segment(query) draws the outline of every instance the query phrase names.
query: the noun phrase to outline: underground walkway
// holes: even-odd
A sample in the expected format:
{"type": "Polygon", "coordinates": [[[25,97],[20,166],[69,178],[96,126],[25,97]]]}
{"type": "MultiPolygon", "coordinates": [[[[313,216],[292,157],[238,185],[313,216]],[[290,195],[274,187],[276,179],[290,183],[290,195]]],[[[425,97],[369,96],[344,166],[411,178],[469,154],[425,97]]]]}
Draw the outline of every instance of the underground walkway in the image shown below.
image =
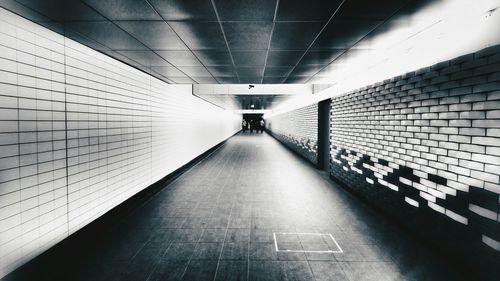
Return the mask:
{"type": "Polygon", "coordinates": [[[95,241],[87,241],[66,256],[53,256],[50,263],[36,271],[24,272],[24,280],[198,280],[380,280],[460,280],[459,276],[453,276],[449,265],[425,246],[419,244],[330,181],[313,167],[266,134],[260,135],[239,134],[146,202],[110,231],[95,241]]]}

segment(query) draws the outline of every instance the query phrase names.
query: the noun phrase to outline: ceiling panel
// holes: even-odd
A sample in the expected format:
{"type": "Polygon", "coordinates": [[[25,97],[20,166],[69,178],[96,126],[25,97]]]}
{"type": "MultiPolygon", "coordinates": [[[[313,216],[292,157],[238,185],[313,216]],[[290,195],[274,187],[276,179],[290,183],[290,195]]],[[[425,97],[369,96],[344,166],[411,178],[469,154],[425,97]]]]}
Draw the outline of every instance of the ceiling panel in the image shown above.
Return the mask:
{"type": "Polygon", "coordinates": [[[265,50],[268,48],[269,40],[272,28],[272,22],[223,22],[223,27],[228,41],[229,47],[231,51],[236,50],[265,50]]]}
{"type": "Polygon", "coordinates": [[[331,16],[339,6],[342,2],[342,0],[308,0],[306,3],[302,0],[288,0],[284,1],[280,1],[276,21],[322,21],[326,22],[331,16]]]}
{"type": "Polygon", "coordinates": [[[347,50],[343,49],[330,49],[332,50],[324,51],[317,51],[311,50],[306,53],[304,57],[300,60],[300,64],[303,65],[324,65],[329,63],[332,61],[344,52],[347,50]]]}
{"type": "Polygon", "coordinates": [[[215,0],[215,4],[219,14],[221,21],[273,21],[276,5],[276,0],[258,0],[246,1],[224,0],[215,0]]]}
{"type": "Polygon", "coordinates": [[[240,82],[238,83],[247,84],[260,84],[262,79],[262,76],[240,76],[239,79],[240,82]]]}
{"type": "Polygon", "coordinates": [[[208,66],[207,68],[214,76],[219,77],[233,77],[237,75],[233,66],[208,66]]]}
{"type": "Polygon", "coordinates": [[[352,56],[374,48],[380,43],[370,39],[386,30],[382,23],[397,12],[392,19],[411,14],[425,6],[430,0],[414,1],[407,5],[412,0],[389,0],[379,1],[357,0],[280,0],[188,0],[22,0],[10,1],[0,0],[0,5],[37,22],[90,47],[101,51],[117,59],[169,82],[180,83],[213,82],[216,76],[219,83],[298,83],[309,80],[318,70],[326,66],[318,76],[330,73],[335,66],[349,64],[352,56]],[[330,18],[342,2],[335,16],[330,18]],[[195,81],[186,76],[196,77],[195,81]],[[347,50],[343,56],[336,57],[347,50]],[[329,25],[324,24],[331,18],[329,25]]]}
{"type": "Polygon", "coordinates": [[[302,76],[289,76],[285,81],[285,83],[292,84],[301,84],[306,83],[306,82],[309,78],[310,77],[302,76]]]}
{"type": "Polygon", "coordinates": [[[281,84],[285,82],[286,77],[269,77],[265,76],[263,79],[263,83],[266,84],[281,84]]]}
{"type": "Polygon", "coordinates": [[[0,1],[0,6],[17,14],[21,15],[26,18],[38,23],[42,22],[53,21],[57,20],[54,18],[49,18],[47,14],[40,10],[40,6],[44,5],[36,5],[41,3],[40,1],[32,0],[19,0],[21,1],[7,0],[0,1]]]}
{"type": "MultiPolygon", "coordinates": [[[[46,0],[42,1],[36,0],[18,0],[15,2],[21,3],[22,5],[47,17],[54,21],[101,21],[106,20],[105,18],[92,8],[78,0],[46,0]]],[[[30,13],[25,15],[28,9],[25,8],[22,15],[33,20],[37,20],[37,17],[33,18],[30,13]]],[[[44,18],[39,20],[45,20],[44,18]]]]}
{"type": "Polygon", "coordinates": [[[218,22],[169,22],[170,25],[174,30],[183,40],[191,50],[215,49],[226,50],[226,46],[223,35],[218,22]]]}
{"type": "Polygon", "coordinates": [[[75,30],[83,35],[88,37],[112,49],[117,50],[143,50],[148,48],[143,44],[122,30],[111,22],[107,21],[100,21],[94,22],[88,21],[86,22],[73,22],[67,23],[67,26],[75,30]]]}
{"type": "Polygon", "coordinates": [[[380,21],[369,20],[349,21],[332,20],[327,26],[315,42],[311,49],[326,49],[349,48],[359,40],[365,36],[382,22],[380,21]]]}
{"type": "Polygon", "coordinates": [[[229,52],[225,50],[200,50],[198,51],[193,51],[193,52],[200,60],[205,66],[231,66],[233,65],[229,52]]]}
{"type": "Polygon", "coordinates": [[[304,51],[282,51],[270,50],[268,54],[267,62],[266,66],[295,66],[298,62],[301,57],[304,53],[304,51]]]}
{"type": "Polygon", "coordinates": [[[162,57],[170,63],[177,66],[202,66],[202,65],[199,60],[195,57],[191,51],[156,51],[157,54],[162,57]]]}
{"type": "Polygon", "coordinates": [[[93,49],[101,51],[108,50],[110,50],[110,48],[76,31],[71,29],[66,29],[65,33],[65,37],[66,36],[71,39],[81,43],[93,49]]]}
{"type": "Polygon", "coordinates": [[[59,0],[36,1],[34,0],[20,0],[16,2],[18,2],[25,6],[37,11],[39,13],[53,20],[58,21],[64,21],[64,4],[59,0]]]}
{"type": "Polygon", "coordinates": [[[267,51],[263,50],[264,51],[233,51],[232,53],[234,60],[235,64],[237,67],[242,66],[264,66],[265,64],[267,51]]]}
{"type": "MultiPolygon", "coordinates": [[[[335,18],[339,20],[383,20],[390,16],[399,9],[412,0],[391,0],[377,1],[355,0],[349,0],[344,3],[335,18]]],[[[413,2],[419,2],[418,0],[413,2]]]]}
{"type": "Polygon", "coordinates": [[[218,83],[225,84],[236,84],[240,83],[238,79],[239,78],[235,76],[231,77],[216,77],[218,76],[214,77],[220,82],[218,83]]]}
{"type": "Polygon", "coordinates": [[[154,8],[165,20],[170,21],[216,21],[217,19],[210,0],[188,0],[190,1],[182,0],[148,0],[154,8]]]}
{"type": "Polygon", "coordinates": [[[218,84],[218,82],[215,78],[211,77],[190,77],[193,79],[198,83],[201,84],[218,84]]]}
{"type": "Polygon", "coordinates": [[[240,78],[243,77],[247,77],[251,76],[255,77],[259,77],[263,75],[263,70],[264,70],[263,66],[261,67],[237,67],[237,71],[240,78]]]}
{"type": "Polygon", "coordinates": [[[195,84],[196,82],[192,79],[188,77],[166,77],[175,83],[182,84],[195,84]]]}
{"type": "Polygon", "coordinates": [[[145,51],[127,50],[123,50],[121,51],[117,51],[121,54],[139,63],[144,66],[169,66],[172,64],[170,64],[161,57],[156,54],[152,51],[145,51]]]}
{"type": "Polygon", "coordinates": [[[171,66],[154,66],[150,68],[154,71],[164,76],[171,77],[185,77],[187,76],[175,67],[171,66]]]}
{"type": "Polygon", "coordinates": [[[103,53],[115,58],[116,59],[131,66],[136,67],[143,67],[143,65],[142,65],[136,61],[132,60],[129,58],[115,51],[109,50],[101,50],[103,53]]]}
{"type": "Polygon", "coordinates": [[[165,21],[116,21],[115,23],[127,32],[145,44],[148,48],[159,50],[187,50],[186,46],[165,21]]]}
{"type": "Polygon", "coordinates": [[[307,77],[313,75],[326,66],[324,65],[298,65],[292,72],[290,75],[291,76],[305,76],[307,77]]]}
{"type": "Polygon", "coordinates": [[[285,77],[289,75],[293,68],[294,67],[288,66],[286,67],[266,67],[265,69],[264,76],[269,77],[285,77]]]}
{"type": "Polygon", "coordinates": [[[312,42],[319,32],[324,25],[324,23],[320,22],[277,22],[274,31],[271,43],[271,49],[276,50],[306,50],[312,42]],[[301,36],[297,36],[298,33],[301,36]]]}
{"type": "Polygon", "coordinates": [[[179,67],[180,70],[189,76],[194,77],[194,76],[201,77],[212,77],[212,76],[208,70],[205,67],[201,66],[182,66],[184,67],[179,67]]]}
{"type": "Polygon", "coordinates": [[[90,6],[106,17],[111,20],[161,20],[161,18],[154,10],[146,1],[130,0],[81,0],[82,1],[90,6]]]}

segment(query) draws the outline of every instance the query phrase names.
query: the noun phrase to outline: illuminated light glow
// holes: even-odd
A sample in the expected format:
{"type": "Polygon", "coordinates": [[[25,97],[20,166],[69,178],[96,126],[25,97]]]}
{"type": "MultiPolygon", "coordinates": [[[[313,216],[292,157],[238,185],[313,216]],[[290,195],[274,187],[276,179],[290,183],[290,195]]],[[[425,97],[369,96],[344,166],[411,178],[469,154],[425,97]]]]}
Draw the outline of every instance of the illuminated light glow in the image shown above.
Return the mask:
{"type": "Polygon", "coordinates": [[[379,28],[386,28],[386,31],[376,36],[368,36],[357,44],[353,48],[332,64],[328,66],[311,79],[308,83],[323,84],[331,84],[332,86],[318,93],[311,95],[301,95],[284,102],[277,107],[273,109],[272,115],[280,114],[285,112],[348,92],[357,88],[441,62],[464,54],[471,53],[490,46],[500,44],[500,0],[471,1],[467,0],[442,0],[431,4],[412,15],[391,19],[379,28]]]}

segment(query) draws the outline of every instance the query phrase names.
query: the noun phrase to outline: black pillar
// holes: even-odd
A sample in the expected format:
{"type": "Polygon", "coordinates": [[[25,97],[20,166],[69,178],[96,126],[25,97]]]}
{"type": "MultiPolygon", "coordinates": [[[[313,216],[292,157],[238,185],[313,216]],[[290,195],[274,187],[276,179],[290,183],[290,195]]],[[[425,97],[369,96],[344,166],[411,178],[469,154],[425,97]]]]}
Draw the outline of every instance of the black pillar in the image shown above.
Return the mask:
{"type": "Polygon", "coordinates": [[[318,169],[325,170],[329,170],[329,158],[330,148],[329,135],[330,127],[329,129],[330,117],[330,109],[331,99],[327,99],[319,102],[318,107],[318,165],[317,163],[318,169]]]}

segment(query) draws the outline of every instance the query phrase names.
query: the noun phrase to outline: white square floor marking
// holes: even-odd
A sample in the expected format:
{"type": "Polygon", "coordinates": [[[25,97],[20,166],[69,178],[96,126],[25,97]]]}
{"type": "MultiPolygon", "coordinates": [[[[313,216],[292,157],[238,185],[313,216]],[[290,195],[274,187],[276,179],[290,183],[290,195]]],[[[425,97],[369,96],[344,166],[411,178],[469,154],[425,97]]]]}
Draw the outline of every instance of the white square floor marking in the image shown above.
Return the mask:
{"type": "MultiPolygon", "coordinates": [[[[315,253],[344,253],[340,246],[331,233],[273,233],[275,248],[277,252],[294,252],[315,253]],[[293,247],[289,249],[283,248],[278,247],[279,242],[276,235],[281,236],[285,236],[289,235],[290,236],[295,235],[298,239],[299,236],[304,237],[311,236],[311,239],[318,239],[318,241],[324,242],[325,250],[305,250],[303,246],[303,242],[299,241],[301,245],[301,249],[294,249],[293,247]]],[[[286,244],[288,242],[281,242],[286,244]]]]}

